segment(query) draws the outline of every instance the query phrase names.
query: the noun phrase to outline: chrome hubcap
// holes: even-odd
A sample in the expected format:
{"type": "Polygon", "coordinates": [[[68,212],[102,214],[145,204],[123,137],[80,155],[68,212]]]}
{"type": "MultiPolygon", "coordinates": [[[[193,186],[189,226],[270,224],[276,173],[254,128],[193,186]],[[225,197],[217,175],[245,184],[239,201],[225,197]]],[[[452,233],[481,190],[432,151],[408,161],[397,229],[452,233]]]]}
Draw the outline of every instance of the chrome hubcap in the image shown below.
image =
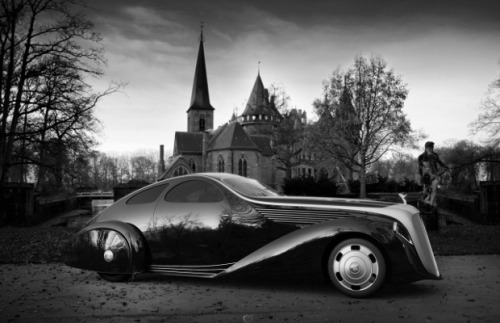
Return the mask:
{"type": "Polygon", "coordinates": [[[350,273],[353,274],[358,274],[360,271],[360,265],[357,263],[352,263],[349,268],[350,269],[350,273]]]}
{"type": "Polygon", "coordinates": [[[358,291],[363,290],[371,286],[376,280],[379,274],[379,267],[378,260],[370,249],[362,245],[347,245],[340,250],[335,256],[333,264],[333,271],[338,282],[347,289],[358,291]]]}

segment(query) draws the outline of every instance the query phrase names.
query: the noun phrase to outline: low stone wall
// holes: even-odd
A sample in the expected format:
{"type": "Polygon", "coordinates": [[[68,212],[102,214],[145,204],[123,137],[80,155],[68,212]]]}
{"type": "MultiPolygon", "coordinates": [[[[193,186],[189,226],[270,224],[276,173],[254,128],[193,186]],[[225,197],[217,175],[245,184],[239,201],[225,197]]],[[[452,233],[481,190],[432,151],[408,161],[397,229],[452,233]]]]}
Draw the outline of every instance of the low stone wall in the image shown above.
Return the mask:
{"type": "Polygon", "coordinates": [[[486,181],[480,183],[480,212],[482,217],[484,217],[487,222],[494,223],[500,223],[500,181],[486,181]]]}
{"type": "Polygon", "coordinates": [[[484,223],[485,221],[484,217],[481,215],[479,206],[480,204],[478,195],[469,195],[447,192],[441,192],[437,194],[437,201],[438,207],[464,217],[469,220],[479,223],[484,223]]]}
{"type": "Polygon", "coordinates": [[[18,183],[8,183],[0,186],[0,226],[8,225],[21,226],[29,226],[36,225],[42,222],[50,219],[70,210],[75,209],[76,205],[76,198],[65,196],[46,198],[39,197],[34,193],[34,184],[18,183]]]}
{"type": "Polygon", "coordinates": [[[7,183],[0,186],[0,226],[9,225],[19,225],[17,226],[29,225],[34,215],[34,184],[16,183],[7,183]]]}
{"type": "Polygon", "coordinates": [[[77,201],[76,197],[72,196],[70,197],[63,197],[47,199],[41,198],[37,199],[35,203],[35,210],[34,215],[30,221],[29,225],[34,225],[48,220],[69,211],[73,210],[77,208],[77,201]]]}

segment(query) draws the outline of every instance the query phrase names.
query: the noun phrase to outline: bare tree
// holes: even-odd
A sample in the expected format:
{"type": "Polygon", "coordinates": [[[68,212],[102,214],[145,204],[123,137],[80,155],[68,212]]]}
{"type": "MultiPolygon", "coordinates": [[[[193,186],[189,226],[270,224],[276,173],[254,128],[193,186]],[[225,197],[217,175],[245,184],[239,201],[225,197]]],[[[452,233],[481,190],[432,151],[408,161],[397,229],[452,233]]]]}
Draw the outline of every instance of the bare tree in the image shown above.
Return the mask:
{"type": "Polygon", "coordinates": [[[347,167],[358,173],[360,184],[360,197],[366,197],[366,177],[367,167],[378,160],[394,146],[407,144],[415,139],[410,123],[403,111],[404,102],[408,94],[408,89],[399,76],[395,75],[394,71],[387,68],[387,63],[380,57],[371,57],[369,60],[363,57],[355,57],[354,65],[344,72],[338,70],[334,71],[330,79],[324,82],[324,99],[317,99],[314,103],[315,109],[320,118],[315,127],[314,136],[317,145],[324,153],[341,162],[347,167]]]}
{"type": "Polygon", "coordinates": [[[291,179],[292,173],[292,168],[299,165],[301,163],[300,156],[303,150],[303,142],[307,125],[303,119],[303,115],[301,111],[297,111],[296,109],[293,109],[282,113],[282,118],[275,130],[274,142],[273,142],[276,158],[279,164],[277,168],[284,170],[286,179],[291,179]]]}
{"type": "Polygon", "coordinates": [[[131,167],[133,176],[131,177],[135,180],[145,181],[150,183],[156,181],[157,169],[157,160],[156,155],[151,153],[145,154],[137,154],[130,159],[131,167]]]}
{"type": "Polygon", "coordinates": [[[279,122],[275,125],[273,133],[273,147],[278,163],[278,168],[285,171],[285,178],[291,180],[292,168],[300,164],[299,157],[302,151],[303,140],[306,129],[306,125],[305,116],[302,111],[290,108],[290,97],[285,90],[283,86],[276,84],[272,84],[271,88],[270,103],[280,114],[279,122]]]}
{"type": "Polygon", "coordinates": [[[473,133],[477,133],[481,131],[485,131],[489,135],[488,144],[495,146],[500,146],[500,76],[489,85],[486,98],[481,103],[480,107],[483,112],[479,115],[477,120],[470,124],[471,129],[473,133]]]}
{"type": "Polygon", "coordinates": [[[38,176],[43,178],[46,169],[55,167],[60,169],[60,165],[48,164],[44,162],[47,156],[53,152],[47,149],[56,147],[62,151],[87,150],[92,143],[92,134],[96,129],[97,121],[93,115],[93,109],[100,98],[117,90],[118,86],[112,86],[102,93],[92,93],[90,87],[85,81],[85,77],[98,77],[102,75],[100,67],[104,61],[102,48],[99,44],[101,39],[99,35],[92,30],[92,24],[79,13],[73,13],[70,6],[74,3],[61,0],[0,0],[0,57],[2,62],[0,68],[0,183],[13,179],[9,174],[9,169],[18,164],[34,164],[43,166],[38,176]]]}

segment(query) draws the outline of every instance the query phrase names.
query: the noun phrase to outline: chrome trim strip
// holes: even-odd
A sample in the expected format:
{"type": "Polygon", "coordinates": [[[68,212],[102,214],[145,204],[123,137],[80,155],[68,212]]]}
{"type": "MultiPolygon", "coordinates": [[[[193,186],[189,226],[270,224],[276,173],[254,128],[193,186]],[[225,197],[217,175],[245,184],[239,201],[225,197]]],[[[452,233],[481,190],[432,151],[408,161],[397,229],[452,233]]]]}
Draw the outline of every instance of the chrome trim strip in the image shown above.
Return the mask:
{"type": "Polygon", "coordinates": [[[225,263],[227,264],[209,265],[202,265],[198,266],[194,265],[189,265],[185,266],[181,265],[149,265],[149,272],[175,276],[184,276],[206,278],[213,278],[219,275],[224,272],[235,263],[225,263]]]}
{"type": "Polygon", "coordinates": [[[222,269],[228,268],[234,264],[234,262],[230,262],[232,263],[217,264],[213,265],[153,265],[156,266],[166,267],[173,268],[177,268],[182,269],[191,268],[195,269],[197,268],[201,269],[220,268],[224,268],[222,269]]]}

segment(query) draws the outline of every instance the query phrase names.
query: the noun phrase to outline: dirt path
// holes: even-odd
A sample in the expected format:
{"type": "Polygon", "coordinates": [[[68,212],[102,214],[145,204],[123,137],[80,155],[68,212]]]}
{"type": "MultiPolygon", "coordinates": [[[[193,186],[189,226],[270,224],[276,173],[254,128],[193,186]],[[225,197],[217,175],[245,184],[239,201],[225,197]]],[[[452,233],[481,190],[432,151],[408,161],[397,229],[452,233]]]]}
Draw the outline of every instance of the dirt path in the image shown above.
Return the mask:
{"type": "Polygon", "coordinates": [[[438,257],[437,261],[446,280],[439,281],[422,281],[410,285],[396,286],[389,285],[373,298],[358,300],[348,298],[326,285],[323,280],[317,277],[302,279],[291,277],[279,279],[246,282],[241,280],[207,280],[145,275],[139,276],[131,283],[123,284],[107,282],[99,279],[96,274],[67,267],[61,264],[15,265],[5,264],[0,266],[0,321],[5,322],[242,322],[494,322],[500,322],[500,255],[464,256],[438,257]]]}

